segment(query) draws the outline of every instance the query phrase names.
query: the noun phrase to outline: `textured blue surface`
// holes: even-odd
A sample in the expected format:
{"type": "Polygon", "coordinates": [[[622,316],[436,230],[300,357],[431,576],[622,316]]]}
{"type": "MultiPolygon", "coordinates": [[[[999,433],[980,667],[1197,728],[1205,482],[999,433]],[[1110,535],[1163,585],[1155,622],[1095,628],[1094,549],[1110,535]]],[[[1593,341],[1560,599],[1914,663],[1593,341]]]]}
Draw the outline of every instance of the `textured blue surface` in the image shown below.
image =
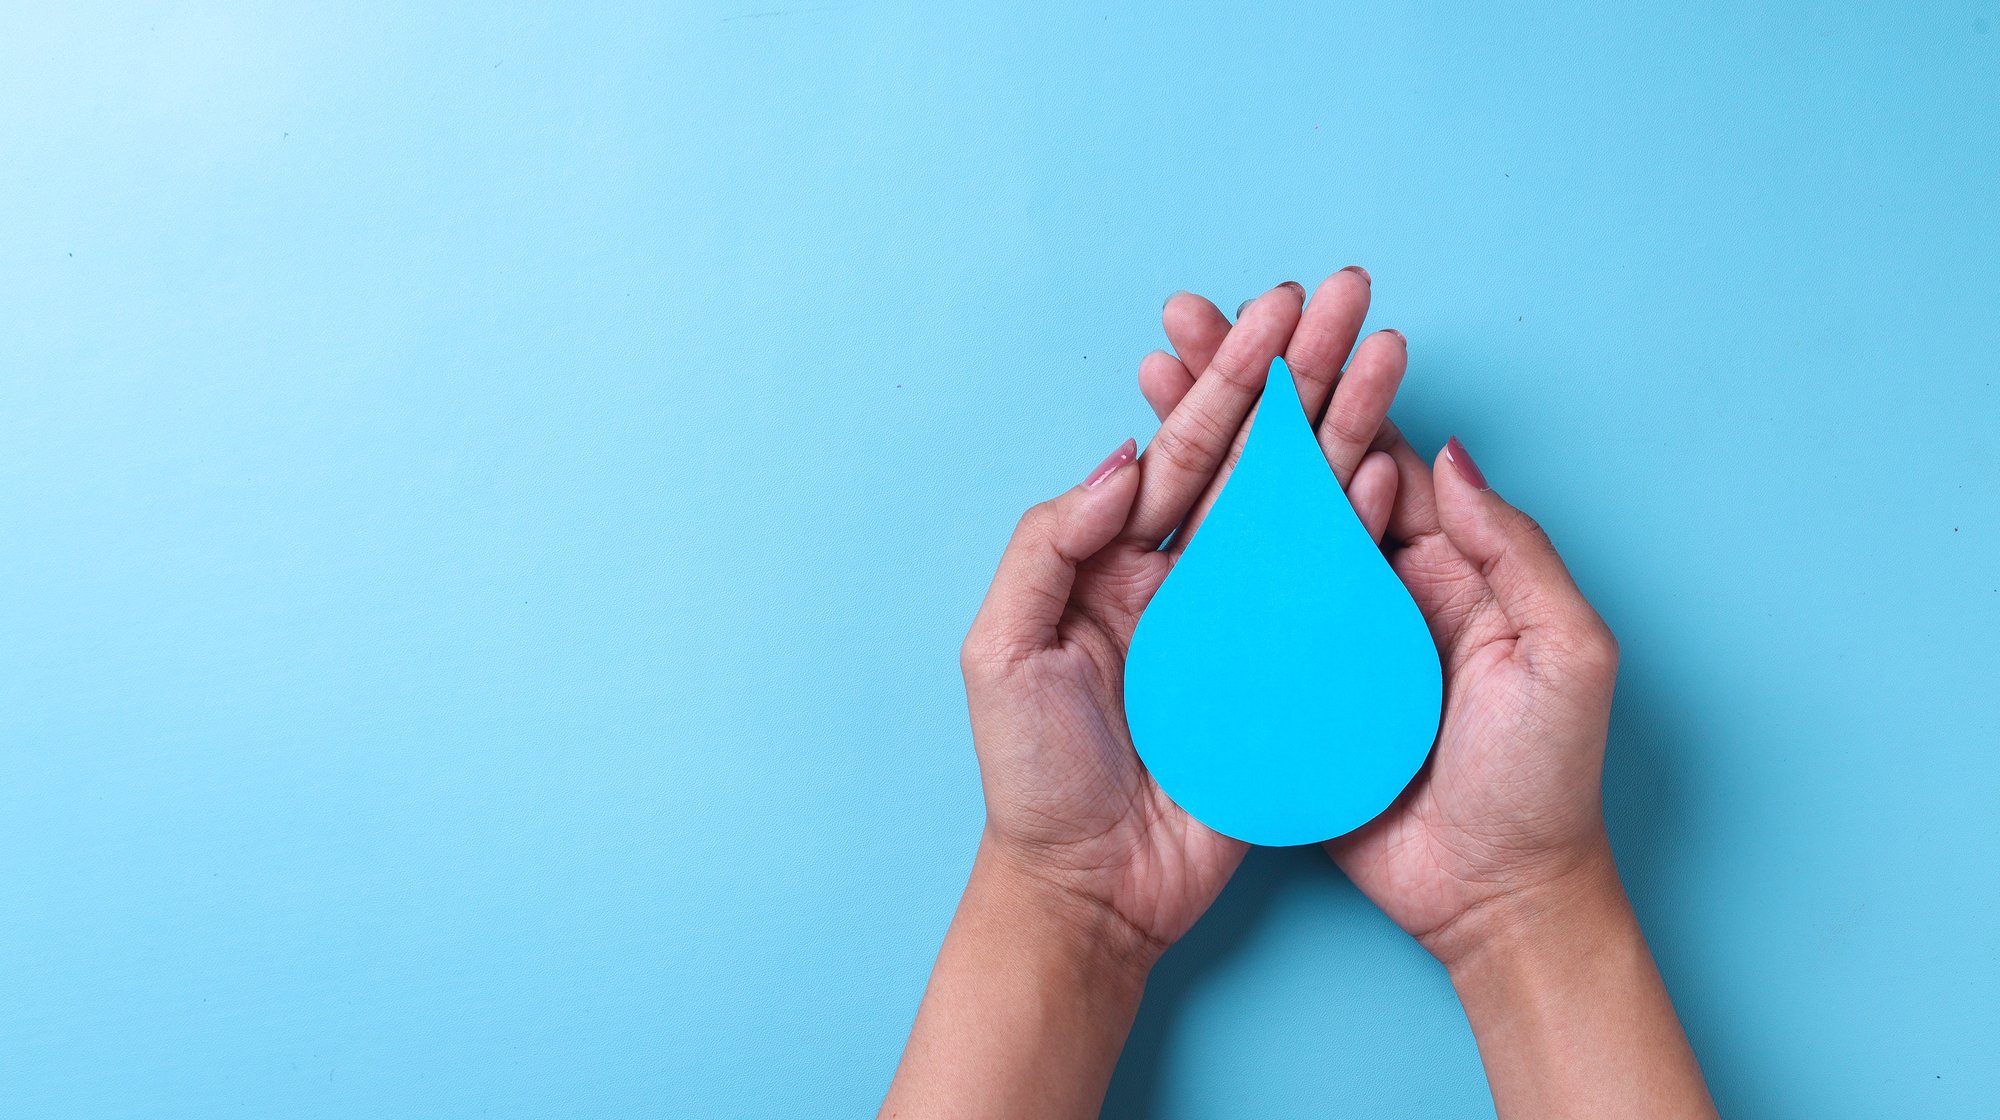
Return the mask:
{"type": "Polygon", "coordinates": [[[1179,806],[1216,831],[1259,845],[1310,845],[1355,830],[1389,806],[1422,765],[1438,732],[1441,696],[1439,654],[1423,616],[1342,493],[1305,415],[1288,366],[1274,360],[1238,464],[1139,622],[1127,659],[1124,694],[1132,738],[1148,770],[1179,806]]]}
{"type": "MultiPolygon", "coordinates": [[[[0,15],[0,1100],[19,1117],[819,1116],[865,1114],[882,1091],[973,849],[981,808],[953,654],[1015,516],[1151,425],[1131,381],[1167,292],[1187,286],[1224,302],[1359,261],[1376,276],[1376,322],[1409,334],[1414,368],[1395,416],[1426,451],[1459,433],[1499,489],[1544,520],[1625,649],[1607,798],[1625,874],[1726,1113],[1743,1116],[1987,1118],[2000,1091],[2000,770],[1999,633],[2000,15],[1993,4],[1519,4],[1472,11],[1412,2],[1314,6],[842,5],[9,4],[0,15]]],[[[1113,1116],[1481,1116],[1489,1109],[1471,1041],[1441,973],[1310,850],[1260,854],[1157,977],[1111,1100],[1113,1116]]]]}

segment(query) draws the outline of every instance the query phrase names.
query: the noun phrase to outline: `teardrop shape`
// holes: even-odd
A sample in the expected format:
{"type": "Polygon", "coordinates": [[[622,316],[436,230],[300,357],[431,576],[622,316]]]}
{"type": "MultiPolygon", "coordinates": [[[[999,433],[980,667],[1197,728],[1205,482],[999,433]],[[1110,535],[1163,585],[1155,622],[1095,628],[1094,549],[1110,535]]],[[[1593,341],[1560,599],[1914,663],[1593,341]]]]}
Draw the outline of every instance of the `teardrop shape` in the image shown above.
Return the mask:
{"type": "MultiPolygon", "coordinates": [[[[1126,667],[1125,694],[1129,724],[1139,756],[1166,793],[1197,819],[1219,832],[1256,844],[1278,846],[1318,842],[1356,829],[1388,807],[1421,767],[1437,734],[1442,688],[1439,658],[1422,614],[1360,522],[1329,468],[1294,394],[1268,393],[1257,411],[1240,461],[1136,628],[1126,667]]],[[[1283,362],[1275,362],[1268,383],[1291,383],[1283,362]]]]}

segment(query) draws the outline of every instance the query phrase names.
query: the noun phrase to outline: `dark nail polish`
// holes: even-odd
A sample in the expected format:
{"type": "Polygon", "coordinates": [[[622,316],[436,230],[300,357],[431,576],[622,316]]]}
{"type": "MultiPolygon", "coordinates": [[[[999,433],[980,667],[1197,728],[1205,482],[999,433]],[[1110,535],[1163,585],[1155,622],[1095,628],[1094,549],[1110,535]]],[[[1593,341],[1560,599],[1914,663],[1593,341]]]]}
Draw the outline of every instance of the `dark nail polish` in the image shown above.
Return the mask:
{"type": "Polygon", "coordinates": [[[1284,288],[1288,288],[1294,291],[1303,300],[1307,294],[1302,284],[1295,281],[1286,281],[1277,286],[1284,288]]]}
{"type": "Polygon", "coordinates": [[[1364,282],[1372,287],[1372,278],[1365,268],[1357,265],[1348,265],[1338,271],[1357,274],[1364,282]]]}
{"type": "Polygon", "coordinates": [[[1457,436],[1453,436],[1449,439],[1445,449],[1445,455],[1465,480],[1481,491],[1485,491],[1490,489],[1485,477],[1457,436]]]}

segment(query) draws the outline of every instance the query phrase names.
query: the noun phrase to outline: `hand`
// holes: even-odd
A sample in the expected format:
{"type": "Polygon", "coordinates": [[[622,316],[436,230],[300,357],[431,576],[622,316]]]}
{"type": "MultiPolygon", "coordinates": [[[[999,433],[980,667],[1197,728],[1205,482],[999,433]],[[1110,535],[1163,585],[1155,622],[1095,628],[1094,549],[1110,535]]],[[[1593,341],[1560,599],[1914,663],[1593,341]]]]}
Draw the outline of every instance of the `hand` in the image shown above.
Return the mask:
{"type": "MultiPolygon", "coordinates": [[[[1191,819],[1158,788],[1135,754],[1123,711],[1123,668],[1135,625],[1198,523],[1219,478],[1235,455],[1272,361],[1295,336],[1304,289],[1283,284],[1246,305],[1233,328],[1223,323],[1203,357],[1201,383],[1181,385],[1156,437],[1136,462],[1130,441],[1078,486],[1024,515],[964,645],[962,660],[988,813],[980,850],[884,1106],[883,1116],[1095,1116],[1152,963],[1215,899],[1247,848],[1191,819]]],[[[1354,501],[1377,531],[1388,520],[1396,472],[1385,458],[1353,490],[1354,501]]],[[[1172,372],[1165,354],[1146,361],[1148,379],[1172,372]]]]}
{"type": "MultiPolygon", "coordinates": [[[[1602,820],[1600,779],[1618,650],[1608,630],[1579,593],[1547,538],[1533,521],[1494,494],[1460,442],[1451,439],[1432,470],[1385,417],[1407,362],[1401,335],[1381,331],[1363,343],[1339,372],[1366,308],[1367,275],[1355,270],[1330,277],[1307,306],[1285,356],[1301,384],[1334,387],[1317,431],[1330,465],[1360,509],[1362,493],[1393,493],[1383,550],[1430,625],[1443,664],[1445,692],[1440,734],[1424,771],[1383,815],[1326,847],[1354,883],[1448,967],[1485,1062],[1499,1117],[1712,1118],[1716,1112],[1616,874],[1602,820]],[[1370,472],[1394,474],[1394,485],[1371,481],[1370,472]]],[[[1169,303],[1164,318],[1180,359],[1158,358],[1140,380],[1156,410],[1172,409],[1205,378],[1204,359],[1227,322],[1206,300],[1184,295],[1169,303]]]]}
{"type": "MultiPolygon", "coordinates": [[[[1352,880],[1390,916],[1442,958],[1459,951],[1469,915],[1498,915],[1508,902],[1532,906],[1535,893],[1600,874],[1609,862],[1598,789],[1617,650],[1610,633],[1577,591],[1551,545],[1534,522],[1493,494],[1456,440],[1440,455],[1435,475],[1385,417],[1408,361],[1404,340],[1393,330],[1373,334],[1346,360],[1368,304],[1370,281],[1359,269],[1337,272],[1316,292],[1284,354],[1301,385],[1324,387],[1331,399],[1316,428],[1330,467],[1353,496],[1386,492],[1394,496],[1383,549],[1432,628],[1444,667],[1445,699],[1439,738],[1428,766],[1394,806],[1367,826],[1326,846],[1352,880]]],[[[1165,357],[1141,368],[1141,389],[1157,410],[1171,410],[1198,381],[1228,322],[1209,302],[1185,293],[1169,303],[1163,319],[1180,360],[1165,357]]]]}
{"type": "MultiPolygon", "coordinates": [[[[1184,546],[1240,442],[1270,363],[1295,338],[1303,288],[1283,284],[1247,305],[1235,327],[1220,322],[1201,357],[1203,380],[1176,385],[1159,434],[1133,467],[1129,442],[1083,484],[1030,510],[1021,521],[963,649],[963,666],[988,807],[986,845],[994,862],[1054,886],[1066,901],[1117,916],[1141,955],[1155,955],[1185,932],[1218,894],[1247,848],[1195,821],[1163,794],[1135,755],[1123,709],[1123,664],[1136,622],[1184,546]]],[[[1380,534],[1394,495],[1395,471],[1386,454],[1362,475],[1354,499],[1380,534]]],[[[1180,363],[1157,353],[1142,363],[1142,380],[1156,381],[1180,363]]]]}
{"type": "Polygon", "coordinates": [[[1609,629],[1580,594],[1544,531],[1492,491],[1462,444],[1453,437],[1429,471],[1398,437],[1392,437],[1402,485],[1390,559],[1431,625],[1444,664],[1445,698],[1439,737],[1427,768],[1389,811],[1354,833],[1329,842],[1328,850],[1353,881],[1445,964],[1452,965],[1506,927],[1519,925],[1588,894],[1622,899],[1602,816],[1601,777],[1618,651],[1609,629]]]}

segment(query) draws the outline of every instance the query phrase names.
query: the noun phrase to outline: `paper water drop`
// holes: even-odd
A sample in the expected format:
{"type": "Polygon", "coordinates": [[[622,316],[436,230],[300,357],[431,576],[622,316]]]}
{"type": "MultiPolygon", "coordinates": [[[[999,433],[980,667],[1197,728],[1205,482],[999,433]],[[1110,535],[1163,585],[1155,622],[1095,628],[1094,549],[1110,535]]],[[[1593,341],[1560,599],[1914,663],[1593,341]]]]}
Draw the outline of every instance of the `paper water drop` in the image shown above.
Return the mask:
{"type": "MultiPolygon", "coordinates": [[[[1421,613],[1354,512],[1328,466],[1296,395],[1283,387],[1264,395],[1237,466],[1138,624],[1127,660],[1125,692],[1129,724],[1139,755],[1169,797],[1214,830],[1252,843],[1276,846],[1317,842],[1354,830],[1387,808],[1420,769],[1438,731],[1442,680],[1437,651],[1421,613]]],[[[1292,378],[1277,361],[1267,383],[1289,387],[1292,378]]]]}

